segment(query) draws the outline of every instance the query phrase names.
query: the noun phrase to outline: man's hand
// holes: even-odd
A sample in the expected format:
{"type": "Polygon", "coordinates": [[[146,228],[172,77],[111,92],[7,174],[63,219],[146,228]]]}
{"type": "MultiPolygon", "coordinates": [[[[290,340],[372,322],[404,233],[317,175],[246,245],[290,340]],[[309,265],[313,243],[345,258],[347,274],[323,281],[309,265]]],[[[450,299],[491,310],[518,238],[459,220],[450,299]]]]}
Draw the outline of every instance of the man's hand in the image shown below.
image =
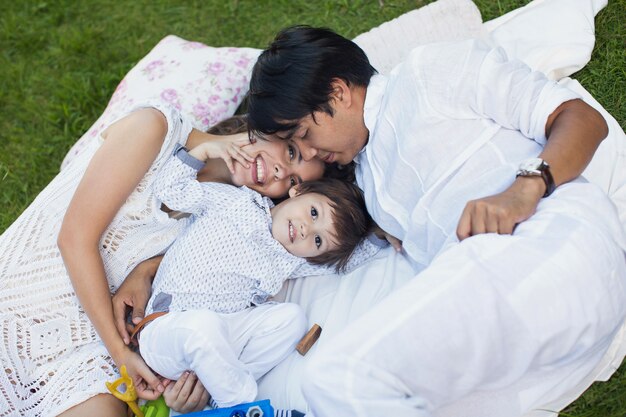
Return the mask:
{"type": "Polygon", "coordinates": [[[180,413],[188,413],[202,410],[207,404],[209,400],[209,394],[199,380],[196,375],[187,371],[183,373],[179,379],[174,383],[170,383],[165,389],[163,396],[168,407],[180,413]]]}
{"type": "Polygon", "coordinates": [[[124,281],[116,293],[112,298],[113,310],[116,327],[125,344],[130,344],[130,333],[134,327],[126,322],[126,317],[130,312],[133,324],[139,323],[144,316],[147,303],[151,294],[151,284],[162,259],[162,255],[145,261],[137,265],[124,281]]]}
{"type": "Polygon", "coordinates": [[[535,212],[538,204],[545,192],[545,185],[541,177],[518,177],[508,189],[499,194],[468,202],[461,216],[457,229],[457,237],[461,240],[479,234],[487,233],[512,234],[515,226],[531,217],[535,212]]]}

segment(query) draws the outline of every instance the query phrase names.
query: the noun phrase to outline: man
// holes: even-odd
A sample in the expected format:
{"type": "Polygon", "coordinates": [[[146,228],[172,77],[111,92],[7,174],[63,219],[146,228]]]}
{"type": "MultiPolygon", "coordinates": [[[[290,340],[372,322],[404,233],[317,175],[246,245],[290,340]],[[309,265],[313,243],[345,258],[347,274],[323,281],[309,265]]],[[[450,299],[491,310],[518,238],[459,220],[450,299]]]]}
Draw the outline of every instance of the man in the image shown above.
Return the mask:
{"type": "Polygon", "coordinates": [[[571,91],[561,87],[517,61],[509,61],[503,51],[474,40],[419,47],[387,77],[376,75],[362,50],[352,42],[326,29],[296,27],[282,30],[254,67],[250,91],[249,118],[251,129],[297,142],[305,159],[317,157],[328,163],[356,163],[356,180],[364,191],[369,212],[386,233],[400,239],[416,270],[416,278],[351,325],[310,363],[303,390],[315,416],[519,416],[559,398],[571,390],[580,391],[625,317],[626,275],[624,236],[612,203],[594,186],[577,179],[608,130],[603,118],[571,91]]]}

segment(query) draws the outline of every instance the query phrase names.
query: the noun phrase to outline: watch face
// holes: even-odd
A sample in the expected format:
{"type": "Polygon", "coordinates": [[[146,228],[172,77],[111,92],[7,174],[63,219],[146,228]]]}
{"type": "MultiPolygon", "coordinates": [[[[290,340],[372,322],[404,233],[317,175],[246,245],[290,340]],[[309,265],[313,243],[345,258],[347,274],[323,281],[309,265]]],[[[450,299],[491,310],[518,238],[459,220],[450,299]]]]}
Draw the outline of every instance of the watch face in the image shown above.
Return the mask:
{"type": "Polygon", "coordinates": [[[523,171],[531,172],[535,171],[539,171],[543,161],[541,158],[533,158],[524,161],[521,163],[519,169],[523,171]]]}

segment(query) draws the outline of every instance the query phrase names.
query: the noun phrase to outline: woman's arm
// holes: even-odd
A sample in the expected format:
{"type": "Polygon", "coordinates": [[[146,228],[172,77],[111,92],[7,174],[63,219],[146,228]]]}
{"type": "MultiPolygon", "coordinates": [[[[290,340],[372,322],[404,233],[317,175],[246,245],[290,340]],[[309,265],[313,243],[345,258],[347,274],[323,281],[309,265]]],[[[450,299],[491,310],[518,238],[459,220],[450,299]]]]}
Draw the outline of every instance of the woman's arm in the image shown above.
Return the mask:
{"type": "Polygon", "coordinates": [[[160,264],[163,258],[163,254],[146,260],[138,264],[125,279],[112,298],[113,311],[117,328],[125,344],[130,344],[130,335],[134,326],[144,318],[146,306],[151,294],[151,286],[160,264]],[[132,324],[127,324],[126,317],[130,313],[132,320],[132,324]]]}
{"type": "Polygon", "coordinates": [[[157,156],[167,132],[167,121],[161,113],[153,109],[143,109],[135,112],[108,128],[104,134],[106,140],[93,157],[68,207],[58,238],[58,244],[77,296],[80,302],[118,367],[125,363],[130,374],[135,380],[140,396],[147,398],[156,398],[163,390],[163,386],[136,353],[132,352],[124,342],[115,325],[110,293],[99,248],[101,236],[127,198],[143,177],[157,156]]]}

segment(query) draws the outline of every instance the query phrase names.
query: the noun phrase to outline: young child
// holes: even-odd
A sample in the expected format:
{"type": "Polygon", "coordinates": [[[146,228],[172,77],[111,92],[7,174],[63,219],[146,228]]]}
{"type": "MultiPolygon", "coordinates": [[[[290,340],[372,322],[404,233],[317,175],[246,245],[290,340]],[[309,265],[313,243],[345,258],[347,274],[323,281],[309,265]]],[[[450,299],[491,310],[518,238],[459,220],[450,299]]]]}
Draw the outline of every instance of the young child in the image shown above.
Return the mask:
{"type": "Polygon", "coordinates": [[[362,245],[353,257],[353,252],[370,230],[370,222],[360,190],[350,183],[329,179],[302,183],[292,188],[287,199],[275,206],[270,199],[248,188],[215,183],[199,183],[195,175],[207,159],[218,157],[211,153],[211,145],[201,145],[188,152],[180,145],[159,173],[155,185],[158,199],[170,209],[192,214],[191,224],[166,252],[153,283],[153,294],[147,306],[147,325],[141,330],[139,346],[144,360],[156,372],[169,379],[177,379],[187,370],[194,371],[219,408],[255,400],[257,392],[256,380],[286,357],[306,330],[306,320],[300,308],[292,304],[266,303],[267,299],[278,292],[286,279],[343,270],[349,263],[357,264],[371,256],[378,249],[373,245],[362,245]]]}

